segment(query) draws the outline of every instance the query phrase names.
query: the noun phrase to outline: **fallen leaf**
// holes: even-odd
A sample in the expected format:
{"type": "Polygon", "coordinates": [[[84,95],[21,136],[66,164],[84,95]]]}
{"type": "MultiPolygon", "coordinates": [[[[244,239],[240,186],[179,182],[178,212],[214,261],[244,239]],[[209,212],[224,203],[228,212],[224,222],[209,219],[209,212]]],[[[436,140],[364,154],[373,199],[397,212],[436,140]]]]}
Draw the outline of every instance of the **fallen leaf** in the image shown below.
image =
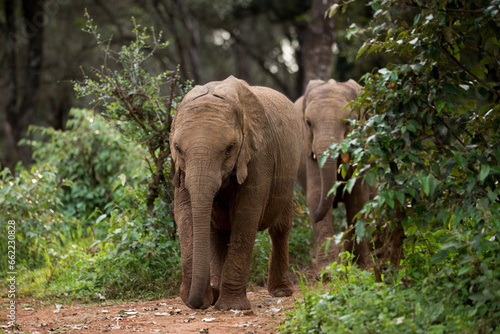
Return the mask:
{"type": "Polygon", "coordinates": [[[156,311],[155,316],[170,316],[171,314],[167,312],[159,313],[161,312],[157,312],[156,311]]]}

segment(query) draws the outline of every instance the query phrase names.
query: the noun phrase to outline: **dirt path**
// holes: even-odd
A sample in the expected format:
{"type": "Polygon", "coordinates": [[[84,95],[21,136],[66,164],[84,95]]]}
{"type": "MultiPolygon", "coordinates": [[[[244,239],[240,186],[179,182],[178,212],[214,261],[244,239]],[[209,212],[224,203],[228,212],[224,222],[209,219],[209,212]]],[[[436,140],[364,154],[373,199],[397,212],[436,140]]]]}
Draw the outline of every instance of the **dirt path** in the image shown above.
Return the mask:
{"type": "MultiPolygon", "coordinates": [[[[17,307],[16,320],[17,327],[13,333],[53,333],[57,332],[72,333],[131,333],[135,332],[152,333],[208,333],[212,334],[251,333],[276,333],[275,328],[285,320],[285,312],[292,310],[295,301],[300,289],[296,284],[294,296],[290,297],[277,298],[271,297],[265,288],[257,288],[248,292],[248,297],[252,305],[252,309],[248,311],[215,311],[212,307],[204,311],[195,311],[186,307],[179,297],[159,300],[113,305],[106,303],[100,306],[72,305],[61,305],[42,306],[35,300],[20,300],[17,307]]],[[[5,307],[0,318],[2,326],[6,324],[5,307]]],[[[1,327],[7,333],[12,333],[11,328],[1,327]]]]}

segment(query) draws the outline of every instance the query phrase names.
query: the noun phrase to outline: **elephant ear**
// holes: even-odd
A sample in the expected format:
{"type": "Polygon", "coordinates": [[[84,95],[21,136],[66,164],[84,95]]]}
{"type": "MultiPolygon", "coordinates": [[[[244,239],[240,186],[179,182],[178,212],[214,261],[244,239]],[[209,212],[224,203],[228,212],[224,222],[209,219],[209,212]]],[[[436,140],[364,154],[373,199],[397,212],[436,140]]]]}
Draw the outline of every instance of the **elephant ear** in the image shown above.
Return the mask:
{"type": "MultiPolygon", "coordinates": [[[[327,83],[328,82],[326,82],[322,80],[310,80],[306,88],[305,92],[303,96],[303,101],[302,110],[304,113],[308,102],[308,97],[310,93],[313,89],[318,87],[327,83]]],[[[335,81],[332,78],[330,81],[332,80],[335,81]]]]}
{"type": "MultiPolygon", "coordinates": [[[[172,183],[175,188],[180,188],[183,182],[181,182],[181,169],[177,164],[178,162],[177,151],[171,147],[172,164],[173,168],[173,177],[171,172],[171,179],[172,183]]],[[[175,129],[175,117],[172,122],[171,129],[169,137],[169,143],[173,143],[173,136],[175,129]]]]}
{"type": "MultiPolygon", "coordinates": [[[[342,90],[342,92],[348,101],[354,101],[363,87],[360,85],[355,81],[351,79],[346,82],[341,83],[341,84],[345,89],[342,90]]],[[[357,117],[358,120],[364,119],[364,114],[363,110],[359,110],[357,117]]]]}
{"type": "Polygon", "coordinates": [[[344,86],[348,88],[345,92],[346,97],[351,101],[356,99],[357,96],[362,89],[362,86],[360,85],[355,81],[351,79],[346,82],[340,83],[344,86]]]}
{"type": "Polygon", "coordinates": [[[240,185],[245,181],[248,175],[248,164],[252,158],[256,150],[262,145],[263,139],[262,130],[265,124],[265,108],[257,96],[246,82],[231,76],[214,88],[213,93],[214,95],[230,102],[234,105],[239,116],[242,127],[243,139],[240,151],[236,164],[237,181],[240,185]]]}

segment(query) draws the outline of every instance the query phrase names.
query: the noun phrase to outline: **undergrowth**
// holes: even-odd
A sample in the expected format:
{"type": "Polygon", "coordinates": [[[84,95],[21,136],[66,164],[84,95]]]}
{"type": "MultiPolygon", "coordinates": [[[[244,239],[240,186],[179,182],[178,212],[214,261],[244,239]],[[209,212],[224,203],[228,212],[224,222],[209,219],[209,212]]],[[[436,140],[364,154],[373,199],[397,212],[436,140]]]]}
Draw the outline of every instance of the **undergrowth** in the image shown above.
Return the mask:
{"type": "Polygon", "coordinates": [[[348,253],[342,253],[343,260],[339,263],[333,263],[326,272],[330,278],[329,283],[311,284],[304,279],[300,280],[303,297],[299,297],[293,311],[289,313],[287,319],[280,329],[283,333],[474,333],[487,333],[492,332],[489,321],[478,315],[477,309],[458,295],[456,286],[439,281],[432,275],[420,281],[408,284],[404,277],[393,278],[390,284],[376,282],[372,273],[361,270],[352,263],[352,256],[348,253]]]}

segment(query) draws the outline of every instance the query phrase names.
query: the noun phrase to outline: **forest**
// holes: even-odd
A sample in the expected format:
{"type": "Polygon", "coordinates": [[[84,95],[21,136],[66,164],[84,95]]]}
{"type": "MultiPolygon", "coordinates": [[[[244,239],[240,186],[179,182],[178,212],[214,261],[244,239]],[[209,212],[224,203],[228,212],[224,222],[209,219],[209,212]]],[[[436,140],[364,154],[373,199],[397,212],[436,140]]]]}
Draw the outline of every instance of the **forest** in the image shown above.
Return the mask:
{"type": "MultiPolygon", "coordinates": [[[[2,332],[30,332],[22,317],[35,305],[113,305],[178,297],[183,272],[179,230],[174,217],[174,152],[180,149],[170,145],[171,123],[182,100],[193,88],[233,76],[253,86],[271,87],[293,102],[311,95],[315,82],[327,85],[328,80],[362,85],[344,108],[363,117],[342,119],[348,130],[341,141],[331,139],[314,160],[317,168],[325,169],[335,161],[335,174],[343,175],[322,191],[346,199],[325,214],[332,230],[319,245],[314,231],[317,217],[303,186],[296,182],[294,190],[295,209],[289,241],[289,275],[295,287],[284,315],[258,333],[497,333],[500,329],[500,27],[500,0],[267,0],[125,0],[118,3],[99,0],[1,0],[0,5],[0,67],[0,195],[2,332]],[[354,216],[347,201],[361,184],[372,191],[354,216]],[[371,250],[362,262],[357,248],[364,244],[371,250]],[[336,253],[326,264],[318,265],[331,252],[336,253]]],[[[267,286],[271,241],[267,231],[256,234],[249,271],[248,292],[267,286]]],[[[58,329],[85,332],[84,328],[62,328],[58,329]]]]}

